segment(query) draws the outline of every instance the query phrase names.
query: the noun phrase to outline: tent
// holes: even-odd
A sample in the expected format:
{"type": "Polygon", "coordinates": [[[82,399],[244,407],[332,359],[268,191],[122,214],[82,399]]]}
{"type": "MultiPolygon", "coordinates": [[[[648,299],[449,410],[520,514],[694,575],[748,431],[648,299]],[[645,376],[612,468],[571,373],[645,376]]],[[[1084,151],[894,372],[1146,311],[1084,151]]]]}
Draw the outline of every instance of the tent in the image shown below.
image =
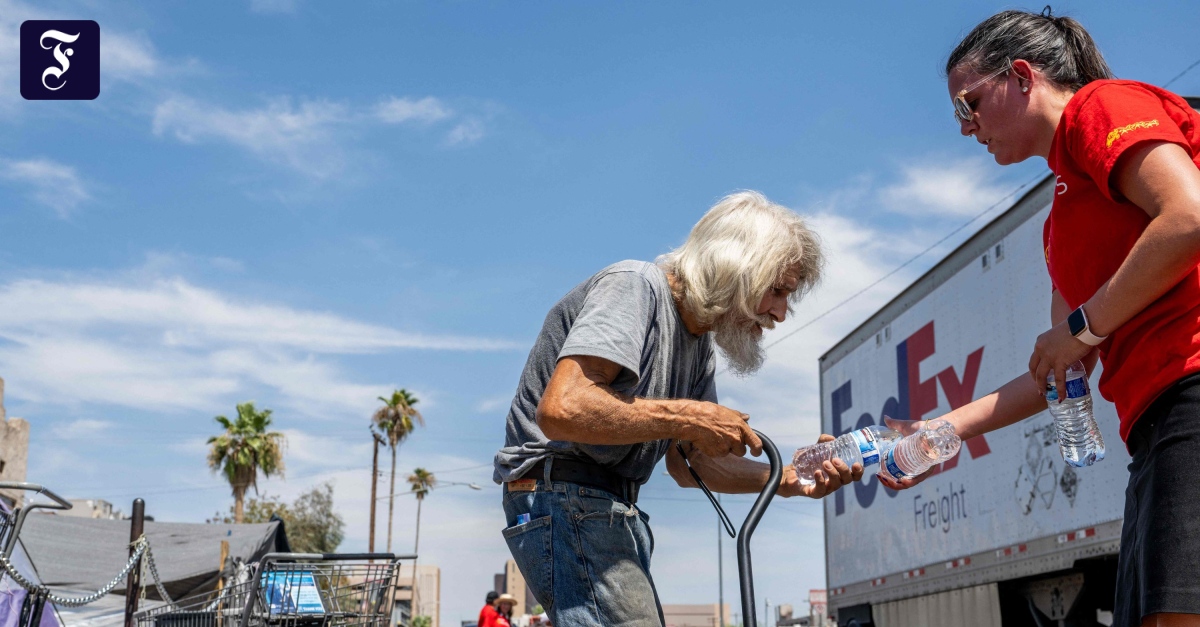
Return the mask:
{"type": "MultiPolygon", "coordinates": [[[[127,563],[130,521],[91,519],[45,514],[30,514],[20,535],[20,540],[34,564],[42,582],[64,596],[78,596],[92,592],[107,584],[127,563]]],[[[213,590],[220,576],[220,543],[227,540],[230,547],[229,555],[252,563],[266,553],[289,550],[281,521],[259,524],[227,524],[175,523],[146,521],[144,528],[157,569],[168,595],[175,600],[213,590]]],[[[120,624],[123,616],[124,581],[110,595],[95,604],[78,608],[58,608],[66,626],[120,624]]],[[[144,581],[147,600],[160,600],[152,581],[144,581]]]]}

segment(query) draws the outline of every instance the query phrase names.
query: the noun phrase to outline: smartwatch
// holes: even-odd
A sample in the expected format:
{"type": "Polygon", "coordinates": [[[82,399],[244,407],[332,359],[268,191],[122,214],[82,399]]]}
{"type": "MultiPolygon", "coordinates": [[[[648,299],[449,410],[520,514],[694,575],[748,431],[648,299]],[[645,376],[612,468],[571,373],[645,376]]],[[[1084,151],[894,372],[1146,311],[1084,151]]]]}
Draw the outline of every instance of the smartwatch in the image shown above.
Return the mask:
{"type": "Polygon", "coordinates": [[[1102,337],[1097,336],[1091,332],[1087,318],[1082,306],[1073,310],[1067,319],[1069,330],[1072,335],[1084,343],[1090,346],[1096,346],[1106,340],[1108,336],[1102,337]]]}

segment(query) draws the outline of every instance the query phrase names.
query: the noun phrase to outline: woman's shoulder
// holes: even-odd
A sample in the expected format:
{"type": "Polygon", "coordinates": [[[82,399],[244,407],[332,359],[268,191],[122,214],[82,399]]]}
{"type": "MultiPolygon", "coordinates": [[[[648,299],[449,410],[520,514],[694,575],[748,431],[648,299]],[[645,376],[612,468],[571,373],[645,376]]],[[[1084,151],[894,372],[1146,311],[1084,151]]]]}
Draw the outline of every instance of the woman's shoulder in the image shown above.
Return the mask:
{"type": "Polygon", "coordinates": [[[1161,103],[1178,101],[1183,102],[1181,97],[1154,85],[1138,81],[1125,79],[1103,79],[1090,82],[1075,93],[1067,105],[1066,112],[1069,116],[1083,112],[1107,109],[1115,107],[1125,107],[1133,103],[1139,103],[1144,106],[1156,102],[1161,103]]]}

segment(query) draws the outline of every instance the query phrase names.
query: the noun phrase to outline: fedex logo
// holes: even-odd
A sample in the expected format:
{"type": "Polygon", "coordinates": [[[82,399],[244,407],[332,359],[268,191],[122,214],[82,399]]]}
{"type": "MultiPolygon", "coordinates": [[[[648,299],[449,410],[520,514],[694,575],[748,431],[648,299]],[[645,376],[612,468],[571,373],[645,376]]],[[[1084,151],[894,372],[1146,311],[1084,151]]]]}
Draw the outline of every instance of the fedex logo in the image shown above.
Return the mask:
{"type": "MultiPolygon", "coordinates": [[[[836,436],[883,422],[882,416],[903,420],[920,420],[937,416],[925,416],[938,407],[938,388],[939,384],[952,410],[956,409],[972,401],[984,350],[982,346],[967,356],[960,376],[952,365],[925,380],[920,380],[920,363],[935,353],[934,323],[932,321],[896,345],[897,396],[888,398],[880,411],[878,420],[868,412],[863,412],[852,426],[845,423],[850,419],[845,415],[853,408],[852,379],[831,392],[832,433],[836,436]]],[[[868,508],[873,502],[879,487],[879,479],[872,474],[866,483],[854,482],[853,487],[855,497],[861,507],[868,508]]],[[[973,459],[990,453],[990,449],[983,435],[965,441],[966,449],[973,459]]],[[[845,513],[845,489],[835,492],[835,516],[845,513]]],[[[943,464],[935,473],[949,471],[958,465],[957,455],[943,464]]],[[[885,488],[887,495],[893,499],[898,493],[885,488]]]]}

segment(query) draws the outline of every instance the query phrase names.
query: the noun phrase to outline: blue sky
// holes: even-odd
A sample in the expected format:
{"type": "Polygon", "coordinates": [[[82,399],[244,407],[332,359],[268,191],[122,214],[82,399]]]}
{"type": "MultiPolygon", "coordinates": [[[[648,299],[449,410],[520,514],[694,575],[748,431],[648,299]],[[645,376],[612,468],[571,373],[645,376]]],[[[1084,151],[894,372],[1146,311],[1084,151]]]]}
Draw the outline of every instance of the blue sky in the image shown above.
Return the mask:
{"type": "MultiPolygon", "coordinates": [[[[580,3],[231,1],[222,3],[0,2],[0,374],[6,380],[8,411],[33,423],[29,478],[72,497],[107,498],[125,509],[136,495],[159,520],[198,521],[229,506],[228,489],[204,467],[204,438],[216,432],[212,419],[248,399],[275,410],[276,426],[289,434],[288,479],[261,482],[263,490],[288,497],[329,478],[349,527],[344,550],[365,549],[370,453],[366,427],[376,397],[400,386],[417,392],[429,424],[400,449],[400,471],[423,465],[449,482],[478,482],[483,492],[452,485],[432,494],[423,512],[422,561],[443,566],[442,617],[449,624],[471,616],[506,558],[498,496],[486,466],[502,440],[503,416],[529,346],[552,302],[599,268],[625,258],[650,259],[678,244],[709,204],[730,191],[751,187],[809,216],[830,250],[829,278],[775,335],[781,336],[908,260],[1046,168],[1039,159],[1002,170],[956,130],[939,67],[959,36],[1005,4],[974,2],[815,4],[580,3]],[[102,93],[94,102],[25,102],[19,97],[16,34],[23,19],[95,19],[102,29],[102,93]]],[[[817,435],[816,357],[977,227],[981,220],[848,305],[772,348],[768,365],[755,379],[719,381],[723,401],[745,411],[788,452],[817,435]]],[[[1057,4],[1091,29],[1117,74],[1161,85],[1200,57],[1194,6],[1187,2],[1057,4]]],[[[666,603],[715,602],[714,517],[704,499],[657,475],[644,494],[658,543],[654,569],[666,603]]],[[[796,605],[823,582],[819,504],[791,501],[774,507],[757,535],[758,596],[796,605]]],[[[414,507],[404,496],[397,503],[396,550],[411,548],[414,507]]],[[[1171,86],[1181,94],[1200,95],[1200,69],[1171,86]]],[[[737,598],[730,565],[725,598],[737,598]]]]}

